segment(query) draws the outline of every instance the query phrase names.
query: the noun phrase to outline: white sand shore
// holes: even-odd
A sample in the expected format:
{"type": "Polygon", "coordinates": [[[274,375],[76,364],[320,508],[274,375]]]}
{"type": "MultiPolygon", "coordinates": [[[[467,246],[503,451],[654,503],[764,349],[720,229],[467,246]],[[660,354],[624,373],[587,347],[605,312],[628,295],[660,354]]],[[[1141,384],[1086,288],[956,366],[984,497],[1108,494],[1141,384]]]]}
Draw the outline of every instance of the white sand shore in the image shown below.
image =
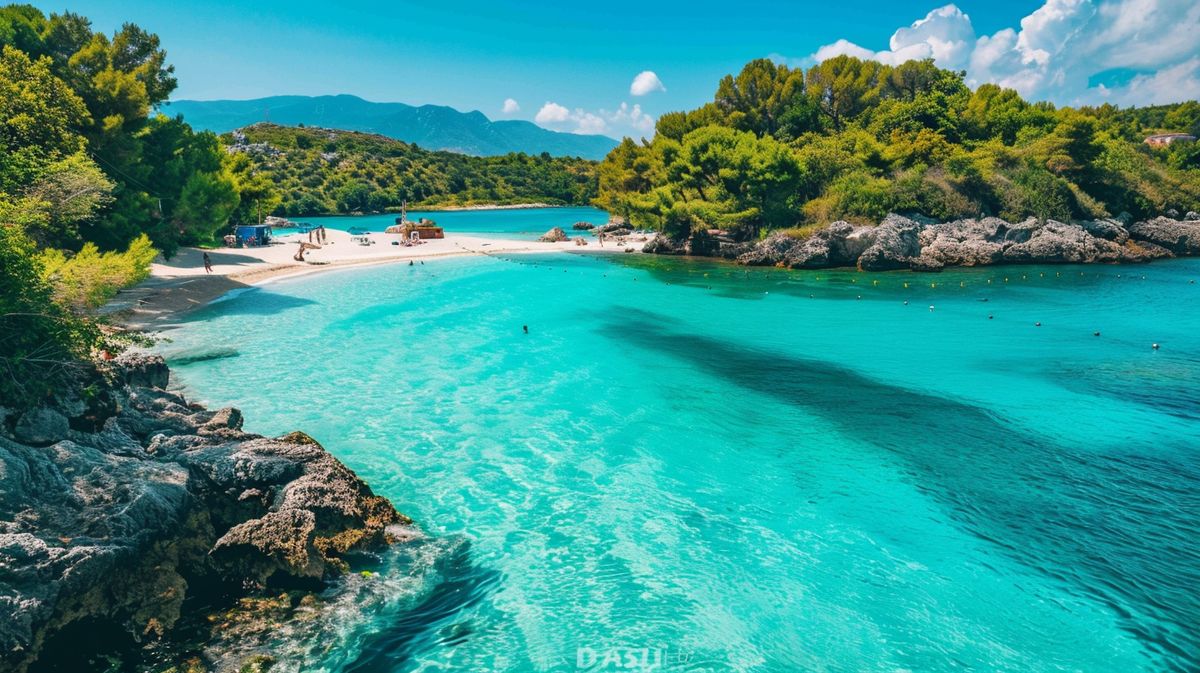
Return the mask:
{"type": "Polygon", "coordinates": [[[329,229],[326,243],[319,249],[305,251],[305,262],[296,262],[293,258],[302,241],[307,242],[308,234],[294,234],[278,237],[275,243],[265,247],[207,250],[213,265],[213,273],[207,273],[203,264],[204,249],[183,248],[170,260],[157,260],[152,266],[150,279],[121,293],[104,310],[118,322],[134,329],[151,330],[169,325],[182,313],[204,305],[232,290],[265,283],[274,279],[348,267],[474,255],[507,254],[530,254],[554,252],[622,253],[628,248],[640,251],[647,237],[640,235],[628,237],[624,242],[606,241],[603,246],[593,237],[587,235],[588,245],[579,247],[573,240],[557,243],[451,234],[410,247],[401,246],[402,237],[397,234],[372,233],[365,236],[372,244],[362,245],[344,231],[329,229]]]}

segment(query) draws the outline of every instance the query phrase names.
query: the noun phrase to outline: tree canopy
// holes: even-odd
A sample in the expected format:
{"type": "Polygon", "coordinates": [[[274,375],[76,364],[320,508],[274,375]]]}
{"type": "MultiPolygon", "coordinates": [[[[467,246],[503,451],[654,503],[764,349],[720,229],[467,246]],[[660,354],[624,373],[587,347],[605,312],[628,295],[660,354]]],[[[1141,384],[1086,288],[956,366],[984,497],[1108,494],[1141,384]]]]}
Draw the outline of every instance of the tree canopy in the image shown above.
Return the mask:
{"type": "Polygon", "coordinates": [[[1173,210],[1200,210],[1200,148],[1193,142],[1155,150],[1142,142],[1146,135],[1158,131],[1200,132],[1200,103],[1121,109],[1110,106],[1075,109],[1025,101],[1017,92],[988,83],[970,91],[962,73],[938,68],[931,60],[911,61],[895,66],[840,55],[803,71],[760,58],[719,82],[712,102],[690,111],[662,114],[653,141],[624,141],[600,164],[597,204],[642,226],[669,228],[688,221],[696,228],[725,228],[748,238],[767,229],[826,223],[834,219],[876,221],[892,210],[945,219],[970,216],[1085,218],[1128,214],[1142,218],[1173,210]]]}

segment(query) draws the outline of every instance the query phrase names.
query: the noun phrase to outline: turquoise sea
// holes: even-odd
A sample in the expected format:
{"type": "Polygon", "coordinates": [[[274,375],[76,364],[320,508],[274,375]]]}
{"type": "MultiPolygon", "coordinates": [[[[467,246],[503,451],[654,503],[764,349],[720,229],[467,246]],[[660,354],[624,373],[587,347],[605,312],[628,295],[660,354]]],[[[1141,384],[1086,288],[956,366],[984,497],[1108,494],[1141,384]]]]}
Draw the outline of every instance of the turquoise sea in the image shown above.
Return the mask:
{"type": "Polygon", "coordinates": [[[321,641],[303,644],[316,670],[347,672],[452,671],[1196,671],[1200,657],[1200,259],[1132,267],[1004,267],[929,274],[783,271],[659,257],[550,254],[442,260],[319,274],[270,284],[219,302],[193,315],[161,348],[174,362],[175,379],[194,400],[244,409],[249,430],[271,435],[297,429],[310,433],[419,524],[429,538],[382,561],[377,577],[352,581],[381,588],[348,608],[321,641]]]}
{"type": "MultiPolygon", "coordinates": [[[[479,211],[411,211],[407,214],[412,221],[421,218],[432,219],[449,233],[485,237],[508,238],[534,238],[557,226],[571,232],[571,226],[577,222],[584,221],[598,225],[605,224],[609,215],[604,211],[588,207],[563,207],[556,208],[514,209],[479,211]]],[[[393,213],[357,216],[335,216],[313,217],[303,220],[315,224],[324,224],[327,228],[345,230],[352,228],[363,228],[373,232],[380,232],[394,223],[398,215],[393,213]]]]}

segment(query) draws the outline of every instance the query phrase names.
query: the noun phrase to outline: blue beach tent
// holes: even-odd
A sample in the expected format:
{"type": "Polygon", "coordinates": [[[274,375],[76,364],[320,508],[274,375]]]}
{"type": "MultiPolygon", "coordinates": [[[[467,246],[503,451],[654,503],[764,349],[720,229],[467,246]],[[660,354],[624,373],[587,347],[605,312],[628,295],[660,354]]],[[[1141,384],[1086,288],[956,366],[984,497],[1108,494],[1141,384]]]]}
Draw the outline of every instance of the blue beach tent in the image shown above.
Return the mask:
{"type": "Polygon", "coordinates": [[[237,241],[240,246],[253,245],[265,245],[271,240],[271,227],[266,225],[238,225],[235,230],[235,234],[237,241]]]}

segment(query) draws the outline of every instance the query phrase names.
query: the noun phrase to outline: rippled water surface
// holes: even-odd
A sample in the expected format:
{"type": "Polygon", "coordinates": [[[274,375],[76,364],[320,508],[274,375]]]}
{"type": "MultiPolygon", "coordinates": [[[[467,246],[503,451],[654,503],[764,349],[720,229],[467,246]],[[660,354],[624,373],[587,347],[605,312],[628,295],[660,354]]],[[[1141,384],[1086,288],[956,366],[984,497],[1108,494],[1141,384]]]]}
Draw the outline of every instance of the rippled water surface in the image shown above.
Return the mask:
{"type": "Polygon", "coordinates": [[[437,545],[389,564],[377,580],[396,594],[350,611],[319,666],[335,671],[616,671],[640,661],[679,671],[1185,671],[1200,657],[1200,309],[1200,262],[1176,261],[1141,267],[1041,267],[964,270],[932,275],[764,270],[664,258],[546,255],[460,259],[323,274],[271,284],[221,302],[197,314],[161,348],[179,361],[175,379],[197,400],[244,409],[249,430],[272,435],[299,428],[313,435],[424,528],[437,545]]]}

